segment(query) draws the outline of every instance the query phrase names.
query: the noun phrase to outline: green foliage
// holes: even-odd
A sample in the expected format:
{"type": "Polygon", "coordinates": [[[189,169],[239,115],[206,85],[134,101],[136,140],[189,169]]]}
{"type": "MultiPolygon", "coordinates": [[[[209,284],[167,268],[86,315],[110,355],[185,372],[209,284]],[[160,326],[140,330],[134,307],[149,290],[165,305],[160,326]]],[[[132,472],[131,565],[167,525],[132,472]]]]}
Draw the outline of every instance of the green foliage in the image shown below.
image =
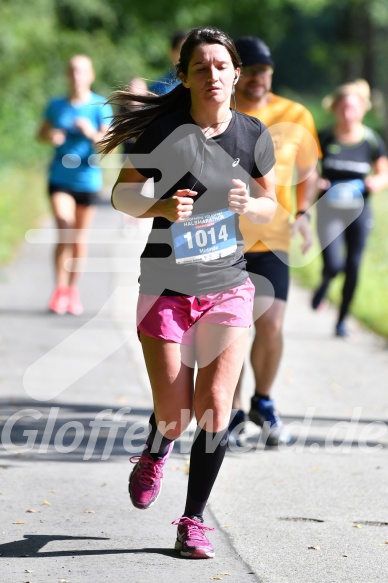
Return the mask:
{"type": "Polygon", "coordinates": [[[0,265],[12,259],[19,244],[24,239],[25,233],[28,229],[37,226],[42,216],[49,212],[49,207],[44,178],[40,169],[34,168],[26,169],[22,167],[14,167],[0,170],[0,181],[3,186],[0,201],[0,215],[1,219],[0,240],[0,265]]]}
{"type": "Polygon", "coordinates": [[[388,49],[385,27],[388,22],[388,6],[385,0],[301,0],[263,0],[258,4],[253,0],[240,0],[227,6],[223,0],[198,0],[188,3],[177,0],[160,0],[149,3],[125,0],[29,0],[3,0],[0,4],[0,81],[6,89],[0,103],[0,130],[3,138],[0,144],[0,153],[4,162],[30,163],[42,155],[42,149],[33,142],[43,107],[51,95],[63,93],[66,89],[64,74],[65,63],[74,53],[87,53],[94,59],[97,76],[95,90],[106,95],[136,74],[152,80],[170,65],[168,53],[170,36],[175,30],[208,24],[218,26],[234,37],[244,34],[259,35],[270,44],[277,64],[274,79],[275,89],[287,87],[294,91],[323,94],[347,76],[362,76],[367,70],[368,51],[376,55],[374,80],[385,79],[385,66],[388,49]],[[373,44],[359,35],[366,27],[368,35],[372,26],[376,33],[373,44]]]}

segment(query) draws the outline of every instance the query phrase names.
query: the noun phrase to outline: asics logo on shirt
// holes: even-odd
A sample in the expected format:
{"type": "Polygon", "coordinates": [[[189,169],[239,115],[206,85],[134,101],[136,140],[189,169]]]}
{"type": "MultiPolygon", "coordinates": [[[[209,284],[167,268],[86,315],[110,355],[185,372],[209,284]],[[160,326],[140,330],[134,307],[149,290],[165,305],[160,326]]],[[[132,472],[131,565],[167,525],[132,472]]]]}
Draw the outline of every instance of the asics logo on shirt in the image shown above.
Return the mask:
{"type": "Polygon", "coordinates": [[[232,167],[236,167],[240,162],[240,158],[236,158],[233,163],[232,166],[232,167]]]}

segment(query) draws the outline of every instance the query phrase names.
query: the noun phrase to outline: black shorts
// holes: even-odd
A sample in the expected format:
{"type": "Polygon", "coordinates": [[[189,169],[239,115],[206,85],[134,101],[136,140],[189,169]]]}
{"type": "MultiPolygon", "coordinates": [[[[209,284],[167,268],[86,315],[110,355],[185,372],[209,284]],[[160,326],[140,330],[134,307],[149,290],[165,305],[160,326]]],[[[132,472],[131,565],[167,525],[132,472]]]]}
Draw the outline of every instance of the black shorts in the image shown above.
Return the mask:
{"type": "MultiPolygon", "coordinates": [[[[245,253],[246,264],[246,268],[248,272],[259,275],[267,279],[272,285],[274,289],[275,298],[287,301],[289,285],[289,278],[288,255],[286,252],[277,251],[276,254],[271,251],[251,252],[245,253]]],[[[255,285],[255,296],[268,296],[268,287],[263,285],[261,289],[259,284],[255,283],[255,277],[251,280],[255,285]]]]}
{"type": "Polygon", "coordinates": [[[63,187],[52,184],[48,184],[48,193],[50,197],[55,193],[59,192],[63,192],[72,196],[77,204],[84,206],[88,206],[95,205],[97,201],[98,197],[98,192],[84,192],[76,191],[72,190],[67,187],[63,187]]]}

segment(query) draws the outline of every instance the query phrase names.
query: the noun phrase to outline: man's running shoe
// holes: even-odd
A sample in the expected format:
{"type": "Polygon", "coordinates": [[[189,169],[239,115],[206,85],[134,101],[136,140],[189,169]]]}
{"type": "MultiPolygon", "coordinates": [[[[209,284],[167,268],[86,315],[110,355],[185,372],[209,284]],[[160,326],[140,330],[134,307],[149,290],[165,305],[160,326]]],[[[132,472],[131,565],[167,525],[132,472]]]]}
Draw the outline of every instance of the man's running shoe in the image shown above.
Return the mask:
{"type": "Polygon", "coordinates": [[[191,518],[183,516],[172,523],[173,524],[178,525],[177,532],[177,537],[175,545],[175,550],[179,551],[182,557],[194,559],[202,559],[213,558],[215,554],[214,548],[205,535],[205,531],[209,531],[214,530],[214,528],[205,526],[199,517],[193,517],[191,518]]]}
{"type": "Polygon", "coordinates": [[[245,442],[244,436],[245,438],[245,414],[243,410],[239,409],[232,410],[231,418],[228,429],[229,433],[228,441],[230,446],[242,447],[245,442]]]}
{"type": "Polygon", "coordinates": [[[254,395],[251,400],[251,408],[249,412],[249,419],[254,423],[262,428],[262,440],[267,445],[277,445],[290,443],[291,437],[284,425],[282,420],[276,410],[272,399],[264,399],[254,395]]]}
{"type": "Polygon", "coordinates": [[[154,503],[160,494],[163,476],[163,468],[170,454],[173,447],[173,442],[170,443],[167,454],[162,458],[155,461],[151,456],[146,445],[141,456],[132,456],[129,461],[136,464],[130,475],[128,489],[132,503],[137,509],[147,509],[154,503]]]}
{"type": "Polygon", "coordinates": [[[53,294],[50,299],[49,304],[49,310],[59,315],[63,315],[67,312],[69,300],[68,297],[67,288],[63,286],[57,286],[53,294]]]}
{"type": "Polygon", "coordinates": [[[67,291],[68,295],[68,306],[67,310],[69,314],[76,315],[80,315],[83,313],[84,309],[80,299],[80,295],[78,289],[74,287],[69,287],[67,291]]]}

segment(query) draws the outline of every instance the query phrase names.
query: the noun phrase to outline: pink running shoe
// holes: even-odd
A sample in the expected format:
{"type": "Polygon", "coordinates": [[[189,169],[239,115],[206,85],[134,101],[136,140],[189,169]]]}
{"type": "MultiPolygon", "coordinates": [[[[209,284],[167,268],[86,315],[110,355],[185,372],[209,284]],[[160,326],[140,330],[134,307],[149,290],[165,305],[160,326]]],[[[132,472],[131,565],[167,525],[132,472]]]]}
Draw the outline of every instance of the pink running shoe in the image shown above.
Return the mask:
{"type": "Polygon", "coordinates": [[[69,314],[75,315],[79,315],[83,313],[84,309],[81,303],[78,289],[74,287],[70,287],[67,289],[68,299],[68,305],[67,310],[69,314]]]}
{"type": "Polygon", "coordinates": [[[136,464],[129,478],[129,485],[128,489],[132,503],[137,509],[147,509],[155,502],[160,494],[163,476],[163,468],[170,454],[173,447],[173,442],[171,442],[167,453],[162,459],[155,461],[150,455],[146,445],[141,456],[132,456],[129,461],[136,464]]]}
{"type": "Polygon", "coordinates": [[[63,286],[57,286],[49,302],[49,310],[57,314],[62,315],[67,312],[69,300],[68,299],[67,288],[63,286]]]}
{"type": "Polygon", "coordinates": [[[181,556],[186,558],[199,559],[214,558],[215,554],[214,548],[205,535],[205,531],[209,531],[214,530],[214,528],[203,525],[199,518],[191,518],[184,516],[175,520],[172,524],[178,525],[177,532],[177,537],[174,549],[180,551],[181,556]]]}

